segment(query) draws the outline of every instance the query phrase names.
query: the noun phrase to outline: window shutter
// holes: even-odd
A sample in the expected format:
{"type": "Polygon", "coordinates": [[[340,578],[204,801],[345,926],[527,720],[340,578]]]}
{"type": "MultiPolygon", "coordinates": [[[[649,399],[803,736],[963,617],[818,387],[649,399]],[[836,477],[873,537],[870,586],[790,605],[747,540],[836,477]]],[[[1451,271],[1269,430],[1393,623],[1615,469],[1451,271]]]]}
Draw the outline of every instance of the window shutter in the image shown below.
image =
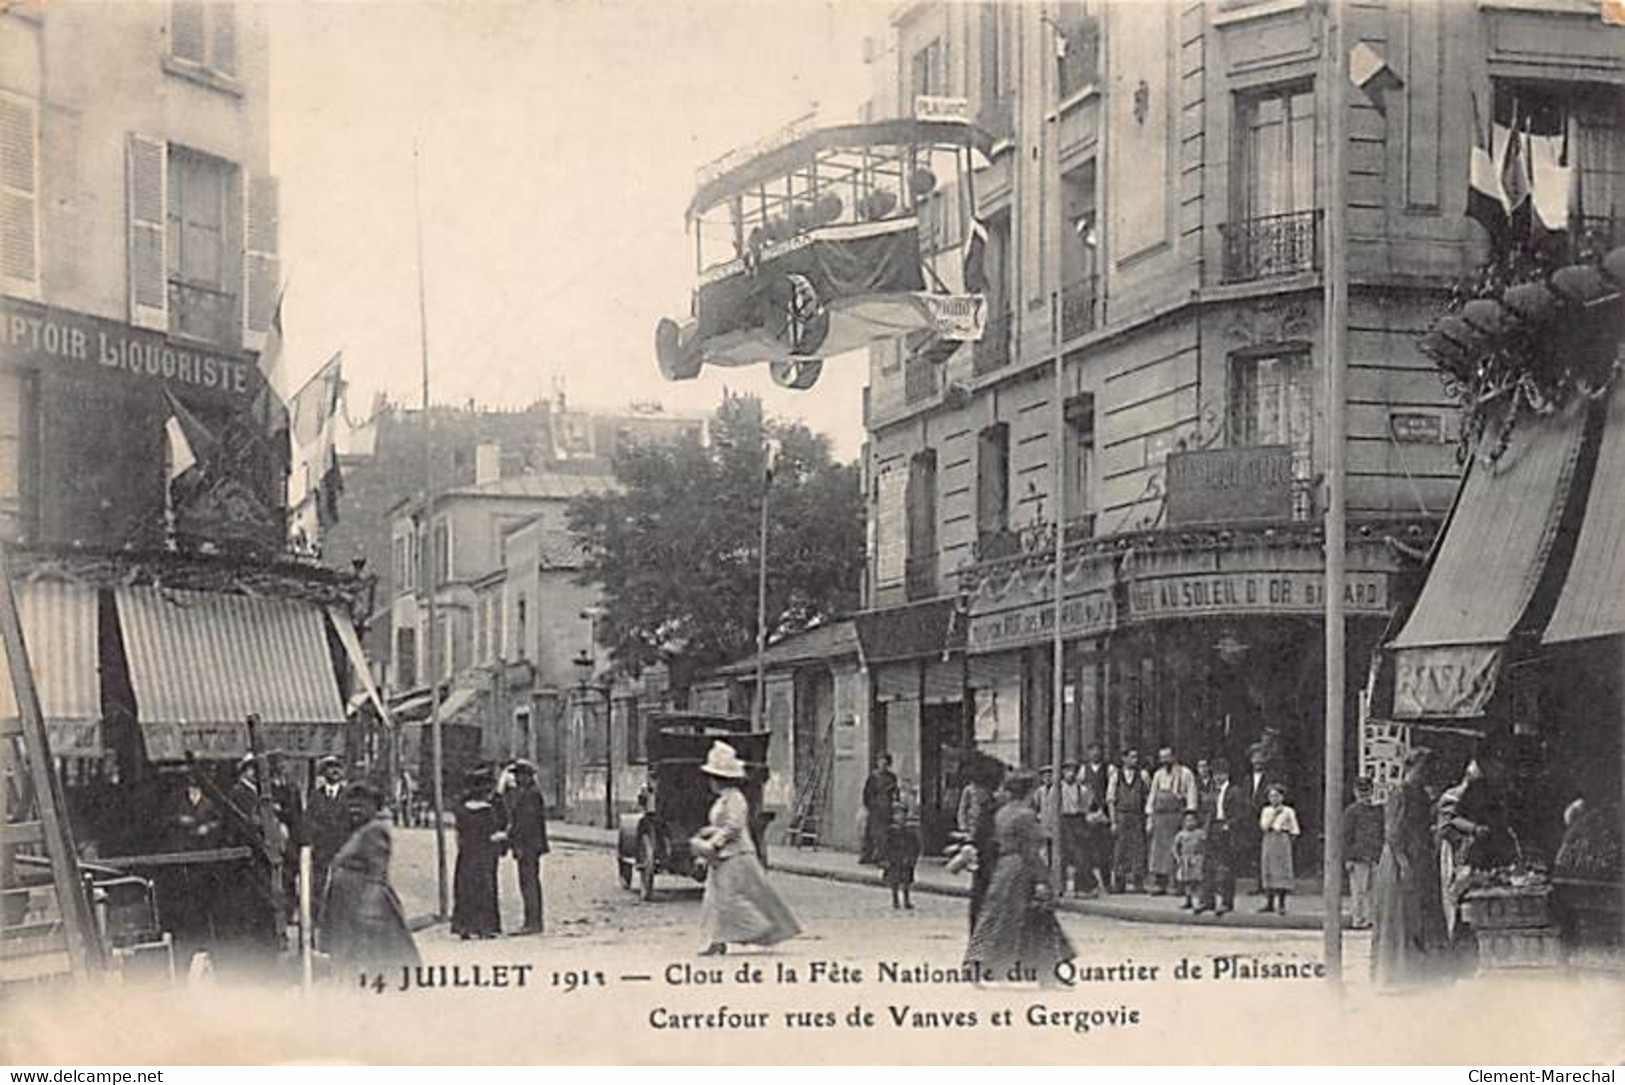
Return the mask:
{"type": "Polygon", "coordinates": [[[237,74],[236,27],[236,3],[214,3],[209,6],[210,40],[210,67],[223,74],[233,76],[237,74]]]}
{"type": "Polygon", "coordinates": [[[206,38],[206,7],[200,0],[173,0],[171,7],[170,37],[172,56],[200,65],[206,64],[205,46],[206,38]]]}
{"type": "Polygon", "coordinates": [[[37,107],[33,101],[13,95],[0,94],[0,284],[7,293],[36,298],[39,294],[38,235],[39,212],[37,107]]]}
{"type": "Polygon", "coordinates": [[[127,153],[128,275],[130,321],[137,326],[168,331],[166,234],[167,230],[167,146],[165,142],[131,133],[129,137],[127,153]]]}
{"type": "Polygon", "coordinates": [[[251,177],[246,181],[244,239],[244,345],[251,350],[262,350],[274,315],[280,279],[280,262],[278,254],[278,181],[271,177],[251,177]]]}

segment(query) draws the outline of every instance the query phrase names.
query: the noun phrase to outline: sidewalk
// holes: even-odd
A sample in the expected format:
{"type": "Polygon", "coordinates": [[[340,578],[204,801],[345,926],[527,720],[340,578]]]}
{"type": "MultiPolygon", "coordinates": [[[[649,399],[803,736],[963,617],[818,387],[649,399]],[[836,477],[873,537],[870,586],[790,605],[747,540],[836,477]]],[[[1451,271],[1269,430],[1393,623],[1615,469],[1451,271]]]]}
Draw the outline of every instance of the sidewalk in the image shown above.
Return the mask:
{"type": "MultiPolygon", "coordinates": [[[[1066,897],[1058,904],[1062,911],[1137,922],[1219,927],[1300,930],[1321,930],[1324,913],[1319,879],[1299,879],[1299,891],[1289,902],[1292,911],[1285,915],[1256,912],[1260,898],[1238,894],[1237,910],[1224,916],[1195,916],[1180,907],[1181,896],[1155,897],[1143,894],[1115,895],[1097,899],[1066,897]]],[[[846,883],[880,886],[880,868],[859,865],[854,853],[819,849],[793,849],[781,845],[769,849],[769,860],[773,869],[797,875],[824,878],[846,883]]],[[[969,896],[969,876],[949,873],[942,859],[926,856],[917,867],[915,886],[917,891],[959,897],[969,896]]],[[[617,844],[614,830],[552,821],[547,828],[553,841],[612,850],[617,844]]]]}

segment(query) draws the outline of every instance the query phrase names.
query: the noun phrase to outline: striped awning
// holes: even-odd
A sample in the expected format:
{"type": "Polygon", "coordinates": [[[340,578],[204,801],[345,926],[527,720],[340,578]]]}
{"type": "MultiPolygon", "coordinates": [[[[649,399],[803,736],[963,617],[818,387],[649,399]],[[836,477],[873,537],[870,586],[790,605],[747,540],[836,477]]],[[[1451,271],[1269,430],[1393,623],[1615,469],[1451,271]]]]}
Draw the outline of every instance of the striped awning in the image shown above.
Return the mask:
{"type": "Polygon", "coordinates": [[[116,589],[115,595],[138,720],[150,760],[181,760],[188,751],[201,758],[235,758],[249,752],[247,718],[252,714],[260,719],[259,745],[299,758],[344,753],[345,713],[326,636],[324,613],[316,606],[302,601],[204,592],[132,587],[116,589]]]}
{"type": "MultiPolygon", "coordinates": [[[[99,756],[102,752],[100,730],[100,688],[97,662],[98,654],[97,594],[93,587],[66,580],[44,578],[16,583],[15,591],[27,651],[54,756],[99,756]]],[[[15,719],[19,714],[9,666],[0,666],[0,719],[15,719]]]]}
{"type": "Polygon", "coordinates": [[[1625,633],[1625,546],[1625,495],[1620,486],[1625,474],[1625,381],[1618,381],[1613,390],[1587,505],[1569,572],[1542,640],[1556,643],[1625,633]]]}
{"type": "Polygon", "coordinates": [[[1502,455],[1492,463],[1477,459],[1471,464],[1414,610],[1389,648],[1395,653],[1395,718],[1474,717],[1482,715],[1497,685],[1503,645],[1522,621],[1544,573],[1569,496],[1581,450],[1585,415],[1582,405],[1519,425],[1502,455]]]}

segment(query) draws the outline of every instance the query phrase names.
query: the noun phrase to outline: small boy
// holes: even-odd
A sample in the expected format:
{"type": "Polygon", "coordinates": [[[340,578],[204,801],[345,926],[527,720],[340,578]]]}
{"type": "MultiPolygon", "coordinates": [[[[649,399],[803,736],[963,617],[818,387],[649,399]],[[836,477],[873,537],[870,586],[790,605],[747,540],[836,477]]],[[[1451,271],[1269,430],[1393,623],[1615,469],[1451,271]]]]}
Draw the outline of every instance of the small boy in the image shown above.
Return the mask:
{"type": "Polygon", "coordinates": [[[1199,893],[1203,878],[1206,831],[1201,827],[1198,812],[1193,810],[1184,812],[1181,829],[1175,835],[1173,848],[1176,862],[1176,877],[1179,889],[1184,893],[1183,909],[1193,909],[1195,895],[1199,893]]]}
{"type": "Polygon", "coordinates": [[[907,805],[900,802],[893,805],[891,821],[884,840],[882,858],[885,883],[891,890],[893,908],[914,909],[910,896],[917,863],[922,851],[922,847],[917,828],[909,822],[907,805]]]}
{"type": "Polygon", "coordinates": [[[1381,857],[1384,834],[1384,813],[1382,805],[1373,801],[1373,781],[1368,777],[1362,777],[1355,781],[1355,800],[1344,810],[1342,825],[1344,856],[1347,866],[1351,898],[1351,924],[1356,929],[1369,929],[1372,925],[1370,900],[1374,870],[1381,857]]]}

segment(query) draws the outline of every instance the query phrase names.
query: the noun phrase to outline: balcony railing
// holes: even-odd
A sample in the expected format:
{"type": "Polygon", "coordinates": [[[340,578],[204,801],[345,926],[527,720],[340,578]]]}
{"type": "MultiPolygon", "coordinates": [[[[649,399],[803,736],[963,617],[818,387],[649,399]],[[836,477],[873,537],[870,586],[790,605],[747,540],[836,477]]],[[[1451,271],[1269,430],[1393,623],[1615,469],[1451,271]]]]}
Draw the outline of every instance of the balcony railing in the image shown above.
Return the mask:
{"type": "Polygon", "coordinates": [[[1011,339],[1013,324],[1012,314],[1006,311],[990,317],[985,326],[982,339],[975,344],[973,367],[973,372],[978,375],[996,370],[1008,364],[1011,356],[1011,339]]]}
{"type": "Polygon", "coordinates": [[[1242,282],[1315,270],[1320,266],[1321,211],[1313,210],[1249,219],[1220,226],[1223,248],[1223,275],[1225,283],[1242,282]]]}
{"type": "MultiPolygon", "coordinates": [[[[1055,545],[1055,525],[1051,522],[1042,522],[1019,528],[998,529],[980,532],[974,550],[974,559],[977,564],[983,564],[1025,558],[1042,558],[1053,554],[1055,545]]],[[[1065,523],[1065,543],[1069,545],[1094,537],[1096,516],[1093,512],[1069,519],[1065,523]]]]}
{"type": "Polygon", "coordinates": [[[1598,259],[1616,246],[1625,243],[1625,221],[1609,217],[1585,216],[1577,219],[1574,243],[1574,258],[1580,260],[1598,259]]]}
{"type": "Polygon", "coordinates": [[[1064,286],[1062,293],[1062,330],[1064,340],[1072,340],[1093,330],[1099,326],[1099,276],[1089,276],[1064,286]]]}
{"type": "Polygon", "coordinates": [[[905,560],[905,591],[907,601],[914,601],[935,598],[937,594],[937,559],[933,556],[911,557],[905,560]]]}
{"type": "Polygon", "coordinates": [[[171,279],[168,285],[168,301],[171,334],[228,347],[236,346],[240,332],[240,320],[236,294],[171,279]]]}

